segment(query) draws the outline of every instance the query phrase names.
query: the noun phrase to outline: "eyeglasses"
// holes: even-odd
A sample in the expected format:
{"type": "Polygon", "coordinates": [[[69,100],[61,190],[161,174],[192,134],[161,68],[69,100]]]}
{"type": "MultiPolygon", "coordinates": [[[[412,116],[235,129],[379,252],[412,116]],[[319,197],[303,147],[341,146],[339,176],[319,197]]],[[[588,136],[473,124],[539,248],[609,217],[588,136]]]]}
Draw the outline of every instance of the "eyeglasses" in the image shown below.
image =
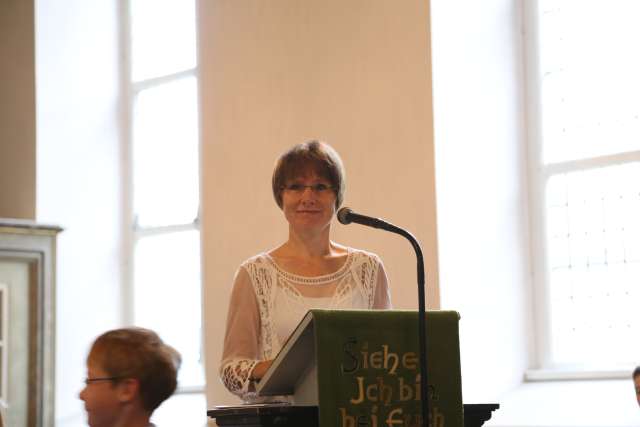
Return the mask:
{"type": "Polygon", "coordinates": [[[89,378],[85,378],[84,382],[87,386],[88,385],[92,383],[106,381],[115,381],[123,378],[121,377],[115,376],[113,377],[103,377],[89,378]]]}
{"type": "Polygon", "coordinates": [[[289,192],[299,194],[303,194],[308,187],[313,193],[318,194],[326,194],[328,191],[334,189],[329,185],[321,183],[309,185],[306,185],[296,183],[284,185],[283,189],[289,192]]]}

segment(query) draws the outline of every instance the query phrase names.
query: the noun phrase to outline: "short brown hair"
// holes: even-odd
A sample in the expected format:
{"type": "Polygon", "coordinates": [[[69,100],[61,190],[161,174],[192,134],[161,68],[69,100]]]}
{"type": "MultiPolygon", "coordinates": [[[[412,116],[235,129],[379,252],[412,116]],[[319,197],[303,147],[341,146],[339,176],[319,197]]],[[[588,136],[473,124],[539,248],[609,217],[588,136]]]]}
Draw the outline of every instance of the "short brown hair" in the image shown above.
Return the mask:
{"type": "Polygon", "coordinates": [[[295,145],[280,156],[273,171],[272,182],[273,195],[278,206],[282,209],[283,205],[282,198],[282,191],[287,181],[298,177],[311,170],[329,181],[336,197],[336,209],[342,205],[345,189],[345,172],[341,158],[335,150],[329,144],[314,140],[295,145]]]}
{"type": "Polygon", "coordinates": [[[140,394],[143,408],[150,413],[154,410],[175,391],[177,384],[177,373],[182,360],[179,353],[169,345],[165,344],[155,332],[144,328],[133,327],[112,330],[100,335],[94,342],[88,357],[88,361],[94,362],[109,375],[118,379],[133,378],[139,381],[140,394]]]}
{"type": "Polygon", "coordinates": [[[636,377],[640,376],[640,366],[637,366],[633,372],[632,377],[633,378],[635,379],[636,377]]]}

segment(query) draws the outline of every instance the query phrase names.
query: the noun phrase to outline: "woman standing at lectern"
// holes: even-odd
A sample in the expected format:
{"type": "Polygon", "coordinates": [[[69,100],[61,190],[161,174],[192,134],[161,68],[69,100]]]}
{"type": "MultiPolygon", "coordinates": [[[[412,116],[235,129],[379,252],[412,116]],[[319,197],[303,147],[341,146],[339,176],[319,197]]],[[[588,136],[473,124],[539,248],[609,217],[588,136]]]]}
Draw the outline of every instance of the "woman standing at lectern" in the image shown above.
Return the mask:
{"type": "Polygon", "coordinates": [[[261,378],[290,334],[309,309],[391,309],[387,277],[381,259],[375,254],[337,244],[330,239],[331,221],[342,202],[345,189],[345,174],[341,159],[333,148],[322,142],[310,141],[291,148],[278,159],[272,176],[272,188],[275,201],[282,210],[289,225],[288,238],[283,244],[267,252],[261,253],[245,261],[236,272],[229,307],[220,373],[221,379],[229,391],[250,402],[254,383],[261,378]]]}

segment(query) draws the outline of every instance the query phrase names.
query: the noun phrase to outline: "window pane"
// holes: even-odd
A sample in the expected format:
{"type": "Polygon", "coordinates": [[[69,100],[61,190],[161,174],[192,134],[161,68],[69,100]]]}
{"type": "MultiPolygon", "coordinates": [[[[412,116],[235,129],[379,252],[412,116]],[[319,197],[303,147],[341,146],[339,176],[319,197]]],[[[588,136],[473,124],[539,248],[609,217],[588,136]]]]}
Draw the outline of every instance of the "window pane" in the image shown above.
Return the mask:
{"type": "Polygon", "coordinates": [[[140,238],[135,248],[135,271],[134,302],[135,324],[155,330],[168,343],[173,346],[181,353],[183,360],[179,375],[180,386],[204,385],[204,376],[201,355],[201,296],[200,273],[200,251],[199,232],[194,230],[140,238]]]}
{"type": "Polygon", "coordinates": [[[133,81],[137,81],[190,69],[196,67],[196,33],[195,0],[131,0],[132,77],[133,81]]]}
{"type": "Polygon", "coordinates": [[[196,218],[199,204],[198,131],[196,79],[191,77],[141,91],[135,100],[133,120],[134,208],[140,226],[164,225],[175,223],[190,223],[196,218]]]}
{"type": "Polygon", "coordinates": [[[544,162],[549,163],[579,159],[640,149],[640,78],[640,55],[635,54],[640,36],[640,2],[633,0],[555,0],[541,2],[539,21],[541,82],[543,153],[544,162]]]}
{"type": "Polygon", "coordinates": [[[547,224],[547,262],[549,267],[552,358],[556,365],[581,363],[592,366],[633,364],[640,360],[640,310],[640,168],[640,162],[554,176],[548,181],[546,202],[547,224]]]}

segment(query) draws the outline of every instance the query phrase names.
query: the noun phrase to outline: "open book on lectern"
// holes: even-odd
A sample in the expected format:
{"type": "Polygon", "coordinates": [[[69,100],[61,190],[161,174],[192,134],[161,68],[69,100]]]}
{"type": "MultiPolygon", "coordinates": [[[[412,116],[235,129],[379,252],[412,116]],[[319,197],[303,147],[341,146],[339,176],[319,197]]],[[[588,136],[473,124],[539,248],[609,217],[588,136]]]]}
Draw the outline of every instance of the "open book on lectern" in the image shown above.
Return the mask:
{"type": "MultiPolygon", "coordinates": [[[[289,338],[256,388],[258,395],[291,395],[294,405],[319,406],[319,427],[367,425],[375,426],[382,425],[413,426],[420,425],[420,380],[418,325],[417,311],[389,310],[311,310],[305,316],[289,338]]],[[[435,427],[463,426],[458,325],[460,315],[454,311],[428,311],[426,315],[427,353],[427,374],[430,404],[430,424],[435,427]]]]}

